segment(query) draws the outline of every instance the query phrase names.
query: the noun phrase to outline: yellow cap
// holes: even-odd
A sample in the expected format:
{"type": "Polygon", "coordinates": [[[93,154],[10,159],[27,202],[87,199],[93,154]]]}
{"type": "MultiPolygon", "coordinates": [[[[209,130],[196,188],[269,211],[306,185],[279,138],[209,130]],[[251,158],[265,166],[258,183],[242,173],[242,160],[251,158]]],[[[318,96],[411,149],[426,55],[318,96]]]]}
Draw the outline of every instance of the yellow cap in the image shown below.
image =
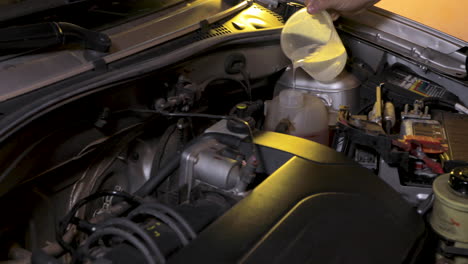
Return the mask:
{"type": "Polygon", "coordinates": [[[247,105],[243,103],[239,103],[241,104],[237,104],[236,107],[237,109],[242,110],[246,109],[247,107],[247,105]]]}

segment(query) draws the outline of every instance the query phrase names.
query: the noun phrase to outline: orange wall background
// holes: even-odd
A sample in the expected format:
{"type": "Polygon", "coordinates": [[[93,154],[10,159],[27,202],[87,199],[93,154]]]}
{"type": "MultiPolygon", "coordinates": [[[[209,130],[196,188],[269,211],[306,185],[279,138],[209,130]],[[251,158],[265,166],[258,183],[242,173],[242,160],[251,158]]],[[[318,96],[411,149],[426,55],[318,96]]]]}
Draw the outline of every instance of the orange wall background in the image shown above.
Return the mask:
{"type": "Polygon", "coordinates": [[[468,42],[468,0],[382,0],[376,5],[379,7],[388,10],[426,25],[444,32],[468,42]]]}

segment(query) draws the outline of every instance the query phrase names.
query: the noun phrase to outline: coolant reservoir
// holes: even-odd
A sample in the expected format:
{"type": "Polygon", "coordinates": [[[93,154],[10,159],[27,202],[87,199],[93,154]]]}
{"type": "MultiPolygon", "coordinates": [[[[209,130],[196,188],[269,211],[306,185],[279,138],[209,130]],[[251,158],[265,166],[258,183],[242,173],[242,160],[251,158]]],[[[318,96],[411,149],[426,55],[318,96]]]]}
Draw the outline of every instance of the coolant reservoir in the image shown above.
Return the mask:
{"type": "MultiPolygon", "coordinates": [[[[433,189],[435,197],[432,210],[429,221],[434,231],[445,239],[443,241],[451,241],[451,247],[461,250],[468,250],[468,167],[455,168],[450,174],[444,174],[435,179],[433,183],[433,189]]],[[[456,256],[450,263],[457,264],[468,264],[468,258],[464,256],[456,256]]]]}
{"type": "Polygon", "coordinates": [[[433,188],[435,199],[430,220],[431,225],[438,234],[450,240],[468,244],[468,167],[456,168],[449,174],[445,174],[438,177],[433,184],[433,188]]]}
{"type": "Polygon", "coordinates": [[[281,36],[281,47],[286,56],[292,60],[294,68],[300,67],[303,69],[316,80],[321,81],[331,81],[341,73],[345,66],[347,58],[347,54],[340,38],[336,31],[330,16],[326,11],[312,15],[307,13],[306,8],[303,8],[290,17],[283,28],[281,36]]]}
{"type": "Polygon", "coordinates": [[[315,96],[311,95],[292,89],[284,90],[271,101],[267,101],[265,111],[266,116],[265,125],[265,130],[282,132],[300,137],[324,144],[328,144],[328,113],[325,105],[321,99],[315,96]]]}

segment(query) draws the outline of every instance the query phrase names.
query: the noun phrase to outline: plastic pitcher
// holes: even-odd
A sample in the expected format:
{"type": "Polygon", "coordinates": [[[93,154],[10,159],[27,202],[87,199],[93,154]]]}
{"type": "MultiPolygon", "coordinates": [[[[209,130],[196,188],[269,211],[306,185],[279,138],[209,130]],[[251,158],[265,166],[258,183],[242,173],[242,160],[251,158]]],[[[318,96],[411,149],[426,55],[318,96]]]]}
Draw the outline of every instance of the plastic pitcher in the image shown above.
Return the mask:
{"type": "Polygon", "coordinates": [[[307,12],[305,7],[291,16],[286,23],[282,31],[281,38],[281,47],[286,56],[292,60],[294,68],[300,67],[303,69],[317,81],[331,81],[341,73],[345,66],[347,58],[347,54],[342,42],[337,33],[330,15],[325,11],[312,15],[307,12]]]}

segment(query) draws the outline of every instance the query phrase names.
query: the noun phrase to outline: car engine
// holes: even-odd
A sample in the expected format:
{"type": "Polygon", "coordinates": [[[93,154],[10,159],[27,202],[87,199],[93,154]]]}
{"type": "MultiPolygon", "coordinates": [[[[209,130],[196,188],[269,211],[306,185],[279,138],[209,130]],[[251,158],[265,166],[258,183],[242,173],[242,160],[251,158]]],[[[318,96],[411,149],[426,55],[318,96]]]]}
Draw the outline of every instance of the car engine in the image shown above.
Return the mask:
{"type": "MultiPolygon", "coordinates": [[[[2,145],[0,204],[4,213],[0,225],[0,263],[360,263],[466,263],[467,256],[466,221],[468,143],[466,139],[468,123],[467,97],[461,92],[468,87],[466,81],[422,68],[409,59],[349,34],[344,28],[337,27],[350,56],[344,72],[331,83],[319,83],[299,69],[294,76],[288,60],[281,52],[278,33],[269,37],[251,36],[195,54],[149,73],[104,87],[92,93],[82,95],[45,113],[20,130],[2,145]],[[290,102],[296,99],[300,106],[282,108],[286,94],[290,102]],[[303,134],[303,127],[316,129],[303,134]]],[[[278,14],[255,3],[246,13],[263,13],[264,23],[281,26],[287,16],[299,4],[290,4],[278,14]]],[[[238,16],[196,34],[199,39],[215,37],[232,28],[238,16]]]]}

